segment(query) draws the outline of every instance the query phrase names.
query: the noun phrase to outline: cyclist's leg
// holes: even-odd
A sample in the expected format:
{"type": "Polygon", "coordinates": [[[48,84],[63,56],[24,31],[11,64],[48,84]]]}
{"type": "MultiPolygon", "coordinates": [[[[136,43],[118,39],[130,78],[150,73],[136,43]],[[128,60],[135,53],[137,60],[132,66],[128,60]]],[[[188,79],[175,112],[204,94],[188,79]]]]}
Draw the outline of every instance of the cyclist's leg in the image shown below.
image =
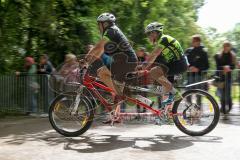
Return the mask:
{"type": "Polygon", "coordinates": [[[164,94],[170,92],[172,88],[172,86],[171,82],[167,79],[166,74],[166,70],[163,65],[158,65],[160,66],[156,66],[151,69],[149,73],[151,78],[156,81],[160,84],[162,85],[163,89],[163,91],[162,91],[164,94]]]}
{"type": "Polygon", "coordinates": [[[113,81],[111,77],[112,77],[112,75],[110,71],[106,66],[102,66],[102,67],[98,69],[97,73],[99,78],[100,78],[100,82],[101,81],[105,84],[112,89],[113,89],[113,90],[116,94],[120,94],[120,91],[117,89],[116,88],[113,81]]]}
{"type": "Polygon", "coordinates": [[[169,104],[171,104],[174,100],[175,95],[176,91],[173,87],[171,82],[167,79],[166,73],[166,69],[168,69],[167,67],[165,70],[165,67],[161,65],[157,65],[159,66],[153,67],[150,71],[150,77],[154,80],[158,82],[158,83],[162,85],[162,92],[161,90],[163,97],[162,95],[161,101],[164,97],[164,99],[159,106],[160,107],[164,107],[169,104]]]}
{"type": "MultiPolygon", "coordinates": [[[[175,75],[185,73],[183,72],[187,71],[187,64],[185,59],[180,59],[182,60],[177,61],[167,64],[168,70],[167,75],[169,76],[173,76],[175,75]]],[[[163,105],[169,104],[170,103],[181,98],[181,96],[179,92],[172,86],[172,88],[167,99],[163,101],[162,102],[163,105]]]]}
{"type": "MultiPolygon", "coordinates": [[[[186,61],[184,58],[182,59],[169,64],[168,67],[169,68],[168,73],[167,72],[168,77],[172,77],[174,82],[174,75],[182,74],[187,71],[188,66],[187,65],[186,61]]],[[[181,98],[182,98],[180,93],[173,87],[172,91],[171,92],[175,95],[173,96],[174,100],[175,101],[181,98]]]]}

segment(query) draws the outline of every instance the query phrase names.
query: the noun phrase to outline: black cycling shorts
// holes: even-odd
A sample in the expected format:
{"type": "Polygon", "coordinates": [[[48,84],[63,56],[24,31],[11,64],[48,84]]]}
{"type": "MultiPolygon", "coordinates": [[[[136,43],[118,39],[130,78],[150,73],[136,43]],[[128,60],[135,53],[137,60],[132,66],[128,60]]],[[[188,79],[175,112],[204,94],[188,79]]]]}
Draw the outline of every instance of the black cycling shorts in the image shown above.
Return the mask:
{"type": "Polygon", "coordinates": [[[165,70],[168,77],[169,76],[173,76],[179,74],[181,74],[187,71],[188,68],[186,59],[183,56],[181,59],[173,62],[167,63],[163,61],[158,61],[158,63],[155,62],[154,64],[155,66],[159,66],[165,70]]]}

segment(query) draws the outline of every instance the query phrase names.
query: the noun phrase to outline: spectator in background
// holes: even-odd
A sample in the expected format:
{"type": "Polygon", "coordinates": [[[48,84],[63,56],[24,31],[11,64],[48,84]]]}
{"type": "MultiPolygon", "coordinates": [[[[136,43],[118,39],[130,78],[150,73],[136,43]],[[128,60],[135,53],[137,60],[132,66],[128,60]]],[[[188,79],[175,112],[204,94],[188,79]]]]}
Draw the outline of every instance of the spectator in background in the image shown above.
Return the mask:
{"type": "Polygon", "coordinates": [[[75,86],[69,83],[72,83],[79,82],[80,75],[79,74],[79,63],[78,63],[76,55],[72,54],[73,53],[69,53],[65,55],[64,63],[63,65],[58,72],[57,76],[56,77],[57,82],[59,86],[58,87],[58,88],[60,92],[75,91],[76,87],[73,87],[75,86]]]}
{"type": "MultiPolygon", "coordinates": [[[[41,99],[43,102],[43,109],[44,113],[46,113],[48,112],[48,108],[52,99],[53,99],[54,95],[52,94],[51,93],[48,86],[48,75],[52,73],[55,70],[52,64],[49,60],[48,56],[45,54],[44,54],[40,56],[40,58],[38,66],[38,74],[40,74],[39,78],[40,90],[40,95],[41,99]]],[[[43,114],[40,116],[44,117],[48,116],[47,114],[43,114]]]]}
{"type": "Polygon", "coordinates": [[[220,78],[219,83],[220,81],[222,85],[218,85],[218,89],[217,92],[220,97],[221,101],[221,111],[225,114],[226,114],[231,110],[232,106],[231,90],[232,80],[231,71],[235,68],[236,60],[236,56],[232,49],[231,43],[229,41],[225,41],[223,44],[223,50],[219,53],[214,56],[215,62],[216,60],[217,73],[216,73],[220,78]],[[228,109],[225,107],[228,106],[228,109]]]}
{"type": "Polygon", "coordinates": [[[76,55],[72,54],[73,53],[69,53],[65,55],[64,64],[61,68],[59,72],[62,76],[66,77],[67,76],[72,72],[74,72],[74,70],[78,68],[78,64],[76,55]]]}
{"type": "Polygon", "coordinates": [[[49,60],[48,56],[45,54],[44,54],[40,56],[40,58],[38,66],[38,74],[50,74],[55,70],[52,64],[49,60]]]}
{"type": "Polygon", "coordinates": [[[35,74],[37,73],[37,67],[34,58],[30,57],[26,57],[24,60],[24,72],[18,72],[17,70],[16,75],[19,76],[25,76],[27,84],[26,89],[27,96],[25,98],[27,99],[26,103],[27,102],[28,109],[27,113],[33,116],[36,116],[37,108],[37,95],[39,88],[40,88],[38,83],[37,82],[37,78],[35,74]]]}
{"type": "MultiPolygon", "coordinates": [[[[189,71],[187,76],[188,80],[188,84],[196,83],[197,82],[202,81],[204,76],[206,72],[205,71],[209,69],[209,65],[208,56],[207,50],[202,43],[201,36],[199,35],[193,35],[192,38],[192,47],[187,49],[185,52],[185,56],[187,57],[189,64],[189,71]]],[[[198,85],[192,88],[197,89],[202,89],[207,90],[207,84],[201,84],[203,85],[198,85]]],[[[197,98],[197,104],[200,105],[201,103],[201,98],[199,95],[197,98]]],[[[191,102],[191,98],[189,95],[188,100],[190,102],[191,102]]]]}

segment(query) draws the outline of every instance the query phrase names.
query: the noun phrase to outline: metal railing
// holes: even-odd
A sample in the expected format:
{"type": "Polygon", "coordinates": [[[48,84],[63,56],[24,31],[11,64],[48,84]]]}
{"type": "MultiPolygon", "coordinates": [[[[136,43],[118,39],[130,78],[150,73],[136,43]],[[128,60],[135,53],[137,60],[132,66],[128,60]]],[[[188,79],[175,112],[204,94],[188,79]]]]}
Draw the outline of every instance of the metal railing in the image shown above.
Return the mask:
{"type": "Polygon", "coordinates": [[[24,76],[8,75],[4,75],[0,76],[0,111],[5,112],[18,112],[25,113],[30,112],[47,113],[50,103],[53,99],[55,95],[50,89],[48,85],[48,76],[46,75],[28,75],[24,76]]]}
{"type": "MultiPolygon", "coordinates": [[[[47,75],[27,75],[23,76],[9,75],[0,75],[0,112],[16,112],[25,113],[29,112],[46,113],[48,112],[48,108],[51,102],[57,94],[51,90],[48,82],[49,78],[47,75]]],[[[199,75],[192,75],[192,78],[188,73],[184,74],[182,80],[179,81],[179,85],[185,85],[196,82],[208,79],[212,75],[218,75],[222,73],[222,71],[210,70],[209,71],[203,72],[199,75]]],[[[240,100],[240,70],[234,70],[231,74],[232,84],[231,82],[232,90],[232,98],[234,104],[239,104],[240,100]]],[[[218,88],[212,85],[206,86],[198,86],[195,88],[200,88],[206,90],[215,97],[220,104],[220,98],[217,96],[215,94],[218,88]]],[[[229,85],[227,80],[229,75],[226,75],[224,78],[226,79],[224,85],[229,85]]]]}

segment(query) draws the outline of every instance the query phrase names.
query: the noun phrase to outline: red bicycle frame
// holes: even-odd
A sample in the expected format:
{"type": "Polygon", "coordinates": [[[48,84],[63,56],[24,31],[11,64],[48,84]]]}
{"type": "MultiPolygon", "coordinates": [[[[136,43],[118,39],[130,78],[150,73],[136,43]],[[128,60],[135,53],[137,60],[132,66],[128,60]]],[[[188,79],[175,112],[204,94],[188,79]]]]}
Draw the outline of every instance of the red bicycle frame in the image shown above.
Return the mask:
{"type": "MultiPolygon", "coordinates": [[[[112,104],[109,104],[106,99],[104,99],[95,87],[95,86],[102,89],[103,90],[107,92],[114,93],[112,89],[100,83],[96,82],[97,78],[91,76],[86,73],[83,77],[83,85],[93,93],[95,97],[96,98],[101,102],[108,111],[112,111],[112,104]]],[[[157,110],[140,101],[137,99],[126,96],[123,96],[123,99],[129,102],[131,102],[141,107],[146,108],[146,109],[151,111],[153,115],[154,115],[158,116],[162,114],[162,112],[161,110],[157,110]]],[[[122,114],[126,115],[130,115],[131,114],[125,113],[122,114]]],[[[149,114],[148,112],[147,114],[149,114]]]]}

